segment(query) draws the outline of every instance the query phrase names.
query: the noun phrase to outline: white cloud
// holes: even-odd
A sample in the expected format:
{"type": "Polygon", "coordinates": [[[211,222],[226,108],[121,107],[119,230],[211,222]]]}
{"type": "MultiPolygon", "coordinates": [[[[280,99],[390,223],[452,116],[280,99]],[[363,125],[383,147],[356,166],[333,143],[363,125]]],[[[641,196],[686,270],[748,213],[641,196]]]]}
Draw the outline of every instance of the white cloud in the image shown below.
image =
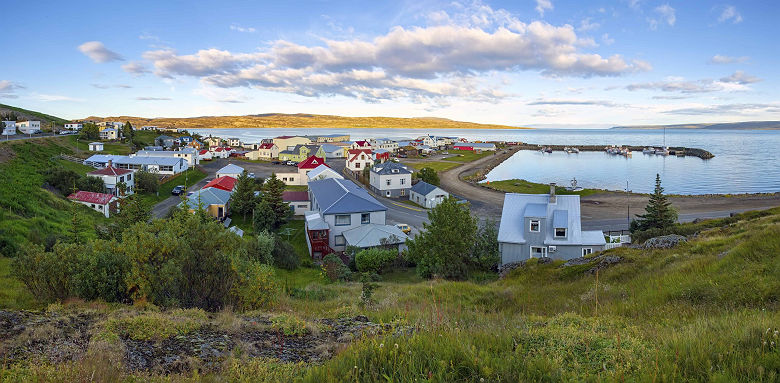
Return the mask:
{"type": "Polygon", "coordinates": [[[132,86],[124,84],[102,84],[94,83],[90,85],[92,86],[99,89],[103,89],[118,88],[127,89],[132,88],[132,86]]]}
{"type": "Polygon", "coordinates": [[[102,42],[96,41],[90,41],[84,43],[78,47],[78,50],[97,63],[104,63],[114,61],[120,61],[125,59],[119,54],[106,48],[102,42]]]}
{"type": "Polygon", "coordinates": [[[238,25],[234,24],[230,25],[230,30],[246,33],[252,33],[256,32],[256,29],[252,27],[242,27],[238,25]]]}
{"type": "Polygon", "coordinates": [[[724,7],[719,17],[718,18],[718,22],[722,23],[724,22],[731,21],[734,25],[743,21],[743,19],[741,15],[734,6],[729,5],[724,7]]]}
{"type": "Polygon", "coordinates": [[[16,93],[17,90],[25,88],[17,83],[12,82],[8,80],[0,80],[0,98],[14,99],[20,97],[16,93]]]}
{"type": "Polygon", "coordinates": [[[242,92],[238,90],[215,87],[209,87],[203,86],[194,90],[193,93],[207,98],[213,101],[224,103],[245,103],[251,99],[242,92]]]}
{"type": "Polygon", "coordinates": [[[130,62],[121,66],[121,68],[126,72],[137,76],[142,75],[146,73],[150,73],[151,71],[145,67],[142,63],[136,62],[130,62]]]}
{"type": "Polygon", "coordinates": [[[529,103],[526,105],[557,105],[580,106],[591,106],[614,107],[625,107],[626,105],[622,104],[618,104],[611,101],[603,100],[582,100],[560,99],[540,99],[529,103]]]}
{"type": "Polygon", "coordinates": [[[656,30],[660,23],[665,23],[670,26],[674,26],[676,19],[676,10],[668,4],[664,4],[655,8],[654,11],[657,15],[657,18],[649,18],[647,19],[649,23],[652,30],[656,30]]]}
{"type": "Polygon", "coordinates": [[[641,0],[627,0],[629,7],[633,9],[638,10],[640,7],[641,0]]]}
{"type": "Polygon", "coordinates": [[[553,10],[553,5],[551,1],[549,0],[536,0],[536,4],[535,10],[541,15],[539,16],[544,16],[545,11],[548,10],[553,10]]]}
{"type": "Polygon", "coordinates": [[[677,92],[687,94],[721,92],[746,91],[752,89],[747,85],[761,81],[760,78],[746,74],[741,71],[737,71],[731,75],[717,80],[710,79],[690,80],[686,80],[682,78],[669,78],[663,81],[632,84],[625,87],[629,91],[643,90],[656,90],[666,92],[677,92]]]}
{"type": "Polygon", "coordinates": [[[745,56],[735,57],[716,54],[716,55],[711,58],[709,62],[715,64],[722,64],[743,63],[749,61],[749,57],[745,56]]]}
{"type": "Polygon", "coordinates": [[[86,101],[84,99],[67,96],[60,95],[44,94],[35,94],[34,97],[41,101],[47,102],[60,101],[82,102],[86,101]]]}
{"type": "Polygon", "coordinates": [[[604,33],[601,37],[601,41],[606,45],[612,45],[615,41],[615,39],[610,37],[608,33],[604,33]]]}
{"type": "Polygon", "coordinates": [[[600,26],[600,24],[596,22],[593,22],[591,18],[586,18],[582,20],[581,19],[579,27],[577,27],[578,32],[579,31],[588,31],[598,29],[600,26]]]}
{"type": "Polygon", "coordinates": [[[136,97],[135,100],[144,101],[166,101],[171,100],[171,98],[165,97],[136,97]]]}
{"type": "Polygon", "coordinates": [[[727,77],[721,78],[720,81],[726,83],[731,83],[745,85],[755,83],[761,81],[762,79],[745,73],[742,71],[737,71],[731,75],[727,77]]]}
{"type": "Polygon", "coordinates": [[[761,113],[780,113],[780,103],[739,103],[727,104],[705,105],[700,105],[683,108],[678,108],[662,112],[666,114],[681,115],[747,115],[752,116],[761,113]]]}

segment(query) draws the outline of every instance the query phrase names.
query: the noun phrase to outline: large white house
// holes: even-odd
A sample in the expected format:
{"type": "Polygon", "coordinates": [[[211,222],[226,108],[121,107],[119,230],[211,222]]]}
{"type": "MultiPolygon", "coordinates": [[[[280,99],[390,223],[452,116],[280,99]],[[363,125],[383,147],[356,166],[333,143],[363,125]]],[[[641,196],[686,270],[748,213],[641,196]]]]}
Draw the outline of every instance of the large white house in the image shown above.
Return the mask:
{"type": "Polygon", "coordinates": [[[189,147],[183,147],[173,151],[157,150],[141,150],[129,156],[134,157],[156,157],[179,158],[185,159],[190,167],[191,167],[200,163],[200,157],[197,149],[189,147]]]}
{"type": "Polygon", "coordinates": [[[110,161],[108,166],[104,168],[87,173],[88,176],[101,178],[104,182],[107,194],[110,194],[119,197],[124,197],[133,194],[135,189],[134,181],[134,176],[135,170],[127,169],[121,169],[114,167],[110,161]],[[118,186],[121,182],[126,186],[123,192],[118,186]]]}
{"type": "Polygon", "coordinates": [[[118,129],[111,127],[103,129],[99,133],[99,135],[102,140],[115,140],[119,138],[119,133],[118,129]]]}
{"type": "Polygon", "coordinates": [[[369,180],[371,190],[376,193],[383,196],[393,198],[403,198],[408,196],[410,188],[412,187],[411,182],[412,172],[405,166],[399,163],[393,161],[389,162],[377,164],[371,168],[369,180]]]}
{"type": "Polygon", "coordinates": [[[226,176],[238,179],[241,174],[246,170],[241,167],[234,164],[229,164],[216,172],[216,176],[217,178],[221,177],[226,176]]]}
{"type": "Polygon", "coordinates": [[[35,134],[41,132],[41,125],[40,121],[22,121],[16,123],[16,127],[21,133],[26,134],[35,134]]]}
{"type": "Polygon", "coordinates": [[[363,170],[372,166],[374,162],[371,150],[350,149],[347,154],[346,168],[356,173],[362,172],[363,170]]]}
{"type": "Polygon", "coordinates": [[[578,195],[556,195],[552,184],[550,194],[526,194],[506,193],[498,236],[499,248],[502,264],[522,261],[531,258],[547,257],[566,260],[581,257],[605,249],[606,242],[602,231],[581,231],[580,210],[580,199],[578,195]]]}
{"type": "Polygon", "coordinates": [[[134,157],[118,155],[95,154],[82,162],[86,165],[98,168],[107,167],[110,161],[114,167],[122,169],[142,170],[158,174],[171,175],[180,173],[189,169],[188,162],[184,159],[180,158],[160,157],[134,157]]]}
{"type": "Polygon", "coordinates": [[[63,125],[66,130],[71,130],[76,131],[80,130],[83,128],[83,124],[81,123],[67,123],[63,125]]]}

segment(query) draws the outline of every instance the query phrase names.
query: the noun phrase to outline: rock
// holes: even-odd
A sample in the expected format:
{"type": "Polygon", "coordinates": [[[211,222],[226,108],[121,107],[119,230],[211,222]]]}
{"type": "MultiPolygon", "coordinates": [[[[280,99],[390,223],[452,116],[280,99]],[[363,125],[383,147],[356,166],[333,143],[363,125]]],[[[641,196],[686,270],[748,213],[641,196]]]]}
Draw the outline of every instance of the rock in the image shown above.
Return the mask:
{"type": "Polygon", "coordinates": [[[522,261],[518,262],[513,262],[509,263],[499,266],[499,278],[503,278],[507,275],[512,271],[525,265],[526,261],[522,261]]]}
{"type": "Polygon", "coordinates": [[[565,264],[564,262],[563,267],[579,266],[580,265],[586,264],[592,262],[592,261],[597,258],[593,258],[577,257],[579,258],[575,258],[568,260],[565,264]]]}
{"type": "Polygon", "coordinates": [[[607,256],[600,257],[600,261],[593,267],[586,272],[590,274],[594,274],[598,271],[604,269],[620,262],[622,258],[618,256],[609,255],[607,256]]]}
{"type": "Polygon", "coordinates": [[[680,235],[673,234],[669,235],[651,238],[644,242],[642,247],[645,249],[666,249],[674,247],[681,243],[686,242],[686,238],[680,235]]]}
{"type": "Polygon", "coordinates": [[[541,257],[540,259],[539,257],[537,264],[548,264],[552,262],[552,258],[548,257],[541,257]]]}

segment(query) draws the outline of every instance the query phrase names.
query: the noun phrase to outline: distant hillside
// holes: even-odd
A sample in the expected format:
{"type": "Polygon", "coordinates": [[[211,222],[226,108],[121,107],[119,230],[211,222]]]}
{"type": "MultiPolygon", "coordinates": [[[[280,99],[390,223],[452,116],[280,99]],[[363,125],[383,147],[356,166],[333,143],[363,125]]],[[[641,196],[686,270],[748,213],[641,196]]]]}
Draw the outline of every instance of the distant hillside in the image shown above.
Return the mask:
{"type": "Polygon", "coordinates": [[[129,121],[135,125],[143,126],[148,125],[189,129],[226,128],[365,128],[402,129],[529,129],[529,128],[455,121],[441,118],[404,118],[382,117],[348,117],[327,115],[267,113],[263,114],[240,116],[209,116],[185,118],[145,118],[128,116],[108,117],[89,117],[82,120],[103,121],[129,121]]]}
{"type": "Polygon", "coordinates": [[[695,129],[718,130],[780,130],[780,121],[746,121],[748,122],[724,123],[711,123],[689,124],[661,125],[648,125],[626,126],[616,126],[611,129],[661,129],[665,128],[672,129],[695,129]]]}
{"type": "Polygon", "coordinates": [[[45,123],[53,122],[58,125],[62,125],[69,122],[68,120],[42,113],[8,105],[0,104],[0,114],[11,112],[16,113],[20,121],[29,120],[38,120],[45,123]]]}

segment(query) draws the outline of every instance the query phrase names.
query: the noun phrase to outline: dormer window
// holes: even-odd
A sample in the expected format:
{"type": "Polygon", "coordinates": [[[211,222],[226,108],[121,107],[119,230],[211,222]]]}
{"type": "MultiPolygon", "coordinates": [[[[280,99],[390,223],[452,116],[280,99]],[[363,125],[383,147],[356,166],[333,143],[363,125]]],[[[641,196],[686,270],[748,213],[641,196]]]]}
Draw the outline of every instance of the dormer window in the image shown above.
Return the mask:
{"type": "Polygon", "coordinates": [[[540,221],[538,220],[530,220],[529,231],[532,232],[540,232],[540,221]]]}
{"type": "Polygon", "coordinates": [[[567,233],[566,232],[566,228],[555,228],[555,237],[558,238],[565,238],[567,233]]]}

